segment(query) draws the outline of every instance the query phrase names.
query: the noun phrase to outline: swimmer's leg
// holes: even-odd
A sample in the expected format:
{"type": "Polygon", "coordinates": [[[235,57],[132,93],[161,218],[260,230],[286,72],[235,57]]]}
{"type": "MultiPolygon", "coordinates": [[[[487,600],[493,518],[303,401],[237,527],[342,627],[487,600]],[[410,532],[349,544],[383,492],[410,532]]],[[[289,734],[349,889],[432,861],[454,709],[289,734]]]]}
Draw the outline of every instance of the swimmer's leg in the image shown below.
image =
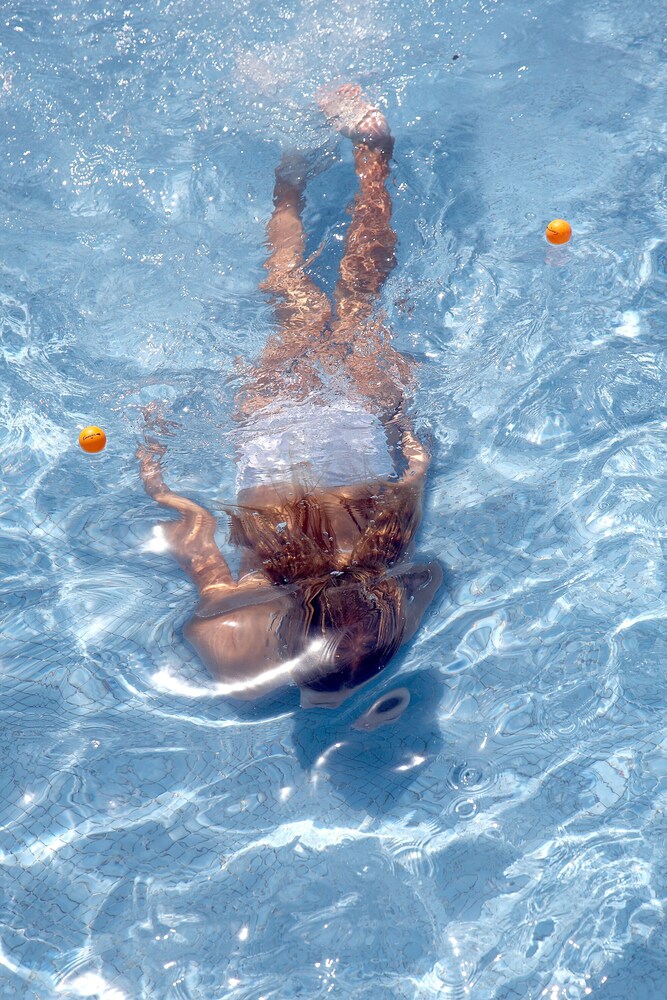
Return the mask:
{"type": "Polygon", "coordinates": [[[390,224],[391,200],[386,185],[389,176],[393,142],[386,118],[363,94],[359,86],[348,84],[321,99],[322,108],[338,130],[351,139],[354,145],[355,167],[359,181],[359,191],[355,198],[352,220],[347,233],[339,280],[334,293],[334,304],[339,323],[358,324],[369,317],[387,277],[396,264],[395,251],[396,235],[390,224]]]}
{"type": "Polygon", "coordinates": [[[284,397],[289,386],[296,397],[305,396],[321,384],[315,363],[308,358],[309,350],[331,319],[331,306],[327,297],[306,272],[305,250],[306,238],[302,220],[308,163],[297,153],[284,154],[276,171],[273,197],[274,209],[266,229],[268,256],[265,266],[268,274],[260,287],[272,296],[278,332],[269,338],[260,356],[258,364],[244,380],[244,390],[238,401],[239,412],[245,416],[269,404],[276,398],[284,397]]]}
{"type": "Polygon", "coordinates": [[[388,124],[383,114],[366,99],[357,85],[347,85],[321,99],[323,109],[334,125],[353,141],[355,164],[359,184],[334,297],[336,317],[331,327],[330,355],[344,365],[356,388],[387,421],[401,408],[405,392],[413,381],[410,363],[391,345],[389,332],[377,321],[370,320],[384,283],[396,263],[395,253],[396,235],[391,226],[391,200],[387,187],[393,143],[388,124]]]}
{"type": "Polygon", "coordinates": [[[160,465],[160,459],[165,449],[154,440],[138,447],[137,456],[140,462],[140,472],[146,492],[159,504],[177,512],[180,516],[179,520],[161,524],[173,555],[198,588],[200,595],[231,590],[237,588],[228,566],[215,541],[216,520],[210,512],[196,503],[173,492],[164,482],[160,465]]]}
{"type": "Polygon", "coordinates": [[[352,220],[348,229],[344,254],[340,267],[340,278],[334,291],[334,302],[337,316],[342,323],[361,323],[369,317],[387,277],[396,264],[395,251],[396,235],[390,224],[391,200],[386,185],[389,174],[389,156],[383,148],[371,148],[359,143],[354,150],[355,165],[360,187],[355,199],[352,220]]]}
{"type": "Polygon", "coordinates": [[[273,199],[274,209],[266,230],[269,253],[265,266],[268,275],[260,287],[273,295],[276,319],[280,327],[280,334],[270,340],[263,356],[294,356],[304,351],[310,344],[313,334],[320,333],[331,319],[331,306],[327,297],[306,272],[305,250],[306,238],[302,220],[307,172],[307,162],[297,154],[286,154],[276,170],[273,199]]]}
{"type": "Polygon", "coordinates": [[[265,266],[268,275],[260,287],[275,296],[275,314],[281,329],[297,334],[305,329],[320,331],[331,319],[331,306],[326,295],[305,272],[306,263],[304,258],[306,238],[302,220],[308,166],[304,158],[295,153],[285,154],[276,171],[273,198],[274,209],[266,229],[267,245],[269,253],[265,266]]]}

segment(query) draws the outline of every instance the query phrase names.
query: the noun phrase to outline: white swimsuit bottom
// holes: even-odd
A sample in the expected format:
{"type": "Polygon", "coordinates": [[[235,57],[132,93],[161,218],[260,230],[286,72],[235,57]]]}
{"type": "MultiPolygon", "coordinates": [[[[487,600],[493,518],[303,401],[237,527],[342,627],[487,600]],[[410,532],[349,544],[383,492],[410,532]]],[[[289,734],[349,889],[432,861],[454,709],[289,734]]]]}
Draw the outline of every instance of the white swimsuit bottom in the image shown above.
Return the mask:
{"type": "Polygon", "coordinates": [[[389,450],[385,432],[380,420],[352,400],[319,403],[311,400],[300,403],[280,403],[252,414],[235,432],[237,455],[237,489],[241,490],[260,485],[282,483],[299,484],[309,488],[329,488],[394,476],[395,468],[389,450]]]}

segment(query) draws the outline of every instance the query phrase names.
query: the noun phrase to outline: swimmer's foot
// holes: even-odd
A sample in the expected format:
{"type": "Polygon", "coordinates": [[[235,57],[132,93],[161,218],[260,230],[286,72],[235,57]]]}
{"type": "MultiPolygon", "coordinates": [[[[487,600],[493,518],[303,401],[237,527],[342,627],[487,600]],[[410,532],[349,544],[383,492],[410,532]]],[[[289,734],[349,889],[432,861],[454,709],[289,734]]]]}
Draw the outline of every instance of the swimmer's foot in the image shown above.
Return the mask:
{"type": "Polygon", "coordinates": [[[318,103],[333,126],[356,145],[364,145],[372,149],[380,149],[391,157],[393,142],[388,123],[383,113],[367,99],[357,84],[345,84],[338,89],[331,91],[322,91],[318,96],[318,103]]]}
{"type": "Polygon", "coordinates": [[[281,184],[290,186],[299,191],[303,191],[307,183],[328,168],[335,159],[332,154],[322,149],[305,152],[297,148],[288,148],[283,153],[279,164],[275,171],[276,181],[281,184]]]}
{"type": "Polygon", "coordinates": [[[305,156],[297,150],[289,150],[283,153],[280,163],[275,171],[276,182],[282,185],[289,186],[301,192],[305,188],[309,172],[309,163],[305,156]]]}

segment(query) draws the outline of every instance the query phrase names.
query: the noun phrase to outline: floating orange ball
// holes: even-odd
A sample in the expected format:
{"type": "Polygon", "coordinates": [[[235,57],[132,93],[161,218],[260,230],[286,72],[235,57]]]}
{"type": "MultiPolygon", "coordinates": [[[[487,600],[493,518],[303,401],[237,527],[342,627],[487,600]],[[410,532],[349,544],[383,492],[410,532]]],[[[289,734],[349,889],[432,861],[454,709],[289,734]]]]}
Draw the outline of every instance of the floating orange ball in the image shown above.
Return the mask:
{"type": "Polygon", "coordinates": [[[88,426],[82,430],[79,436],[79,443],[81,448],[88,453],[97,453],[103,450],[106,445],[106,434],[102,429],[96,426],[88,426]]]}
{"type": "Polygon", "coordinates": [[[551,221],[546,228],[545,234],[547,239],[550,243],[558,245],[566,243],[571,239],[572,233],[572,229],[570,224],[566,220],[557,218],[551,221]]]}

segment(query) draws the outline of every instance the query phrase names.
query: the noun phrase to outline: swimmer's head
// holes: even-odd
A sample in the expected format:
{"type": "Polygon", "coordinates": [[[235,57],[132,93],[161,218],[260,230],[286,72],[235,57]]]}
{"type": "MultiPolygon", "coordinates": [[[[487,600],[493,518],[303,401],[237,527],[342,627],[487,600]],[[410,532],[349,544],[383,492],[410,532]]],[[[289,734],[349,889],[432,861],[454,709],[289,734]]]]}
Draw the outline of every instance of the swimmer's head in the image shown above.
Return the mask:
{"type": "Polygon", "coordinates": [[[228,696],[245,699],[253,699],[294,680],[303,691],[302,704],[310,706],[335,707],[356,688],[380,672],[388,664],[400,646],[415,631],[440,582],[441,572],[437,562],[380,575],[358,570],[329,574],[323,579],[289,587],[273,586],[242,590],[208,608],[204,603],[185,629],[185,636],[228,696]]]}
{"type": "Polygon", "coordinates": [[[304,648],[320,639],[321,647],[316,658],[303,660],[293,674],[303,692],[302,703],[307,706],[335,707],[356,688],[368,681],[386,667],[399,648],[415,631],[442,578],[439,564],[433,564],[412,566],[380,575],[352,569],[340,574],[331,574],[321,588],[307,600],[305,607],[308,617],[302,632],[304,648]]]}
{"type": "MultiPolygon", "coordinates": [[[[330,693],[356,687],[373,677],[387,665],[401,644],[406,624],[404,609],[404,591],[397,577],[378,576],[350,570],[343,573],[329,575],[323,585],[307,596],[304,605],[282,628],[301,630],[304,642],[321,640],[321,647],[315,662],[305,662],[296,676],[299,685],[313,695],[317,692],[330,693]]],[[[307,703],[317,705],[318,699],[311,696],[307,703]]],[[[321,699],[322,703],[330,703],[330,699],[321,699]]]]}

